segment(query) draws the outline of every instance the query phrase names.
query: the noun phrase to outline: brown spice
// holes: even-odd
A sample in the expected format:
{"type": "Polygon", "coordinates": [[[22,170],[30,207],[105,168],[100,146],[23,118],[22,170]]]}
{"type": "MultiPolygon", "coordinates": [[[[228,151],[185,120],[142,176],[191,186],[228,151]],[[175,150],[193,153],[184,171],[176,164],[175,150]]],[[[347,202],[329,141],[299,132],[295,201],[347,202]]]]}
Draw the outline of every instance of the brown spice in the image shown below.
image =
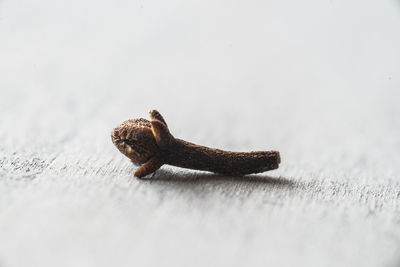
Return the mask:
{"type": "Polygon", "coordinates": [[[150,110],[150,121],[142,118],[138,119],[130,119],[124,122],[113,130],[111,136],[113,142],[122,154],[130,158],[133,163],[141,165],[134,173],[135,176],[141,178],[159,169],[163,164],[167,164],[185,168],[208,171],[222,174],[235,175],[243,175],[262,172],[279,168],[280,158],[279,151],[234,152],[221,150],[198,145],[176,138],[172,136],[164,119],[159,112],[155,110],[150,110]]]}

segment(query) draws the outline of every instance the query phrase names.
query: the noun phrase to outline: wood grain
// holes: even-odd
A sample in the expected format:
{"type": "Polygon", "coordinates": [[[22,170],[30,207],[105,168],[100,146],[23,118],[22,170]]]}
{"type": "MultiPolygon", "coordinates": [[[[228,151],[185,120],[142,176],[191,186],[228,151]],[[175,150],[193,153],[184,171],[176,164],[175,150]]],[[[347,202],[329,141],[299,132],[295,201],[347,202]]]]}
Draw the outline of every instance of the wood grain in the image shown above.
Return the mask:
{"type": "Polygon", "coordinates": [[[179,1],[131,2],[73,2],[44,1],[33,6],[26,1],[6,1],[1,2],[0,35],[0,201],[0,266],[387,266],[398,266],[400,259],[400,141],[399,105],[400,51],[398,4],[393,2],[356,1],[352,3],[310,1],[275,4],[252,1],[235,5],[226,0],[212,9],[207,1],[182,5],[179,1]],[[123,120],[134,117],[146,117],[150,108],[156,108],[164,115],[174,136],[200,144],[235,151],[280,150],[282,162],[278,170],[239,178],[164,166],[151,177],[142,181],[132,177],[136,167],[117,151],[110,140],[110,131],[123,120]]]}

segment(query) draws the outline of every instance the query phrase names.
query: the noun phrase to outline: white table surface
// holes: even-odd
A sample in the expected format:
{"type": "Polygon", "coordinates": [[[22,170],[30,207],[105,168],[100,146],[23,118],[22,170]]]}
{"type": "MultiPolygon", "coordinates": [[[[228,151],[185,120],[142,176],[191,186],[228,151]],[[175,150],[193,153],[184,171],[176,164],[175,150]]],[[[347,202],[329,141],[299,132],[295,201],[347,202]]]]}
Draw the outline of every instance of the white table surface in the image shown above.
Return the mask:
{"type": "Polygon", "coordinates": [[[400,2],[392,0],[319,1],[178,1],[139,0],[135,1],[83,1],[71,0],[49,1],[3,0],[0,4],[0,266],[389,266],[399,266],[400,257],[400,2]],[[164,115],[173,134],[177,137],[208,146],[239,151],[278,149],[283,162],[278,170],[242,178],[227,177],[165,166],[145,181],[132,178],[135,167],[110,142],[110,131],[126,118],[146,117],[150,108],[156,108],[164,115]]]}

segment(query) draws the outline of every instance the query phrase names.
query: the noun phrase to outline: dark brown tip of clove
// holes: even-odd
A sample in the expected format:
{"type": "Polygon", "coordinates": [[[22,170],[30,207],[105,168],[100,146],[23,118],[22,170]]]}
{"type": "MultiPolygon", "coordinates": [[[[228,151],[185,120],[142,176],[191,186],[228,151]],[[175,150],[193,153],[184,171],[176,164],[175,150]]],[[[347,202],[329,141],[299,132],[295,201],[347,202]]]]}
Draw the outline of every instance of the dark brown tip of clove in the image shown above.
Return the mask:
{"type": "Polygon", "coordinates": [[[279,151],[273,151],[276,155],[278,165],[279,164],[281,163],[281,159],[279,151]]]}

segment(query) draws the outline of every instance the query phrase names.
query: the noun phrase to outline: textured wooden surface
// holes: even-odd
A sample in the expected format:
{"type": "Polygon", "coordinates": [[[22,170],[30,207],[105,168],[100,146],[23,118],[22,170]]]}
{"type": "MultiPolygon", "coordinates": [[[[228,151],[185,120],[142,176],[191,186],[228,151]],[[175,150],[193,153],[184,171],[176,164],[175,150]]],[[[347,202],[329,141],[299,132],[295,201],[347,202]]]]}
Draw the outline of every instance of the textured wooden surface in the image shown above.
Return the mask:
{"type": "Polygon", "coordinates": [[[5,0],[0,5],[0,266],[267,266],[397,266],[400,262],[400,94],[400,6],[398,1],[285,1],[277,3],[256,1],[136,1],[41,1],[37,3],[5,0]],[[130,117],[146,117],[149,108],[157,108],[165,117],[171,131],[176,137],[208,146],[240,151],[277,149],[281,152],[282,162],[278,170],[242,178],[222,176],[170,167],[164,167],[146,181],[131,177],[135,167],[111,144],[110,133],[113,127],[130,117]]]}

